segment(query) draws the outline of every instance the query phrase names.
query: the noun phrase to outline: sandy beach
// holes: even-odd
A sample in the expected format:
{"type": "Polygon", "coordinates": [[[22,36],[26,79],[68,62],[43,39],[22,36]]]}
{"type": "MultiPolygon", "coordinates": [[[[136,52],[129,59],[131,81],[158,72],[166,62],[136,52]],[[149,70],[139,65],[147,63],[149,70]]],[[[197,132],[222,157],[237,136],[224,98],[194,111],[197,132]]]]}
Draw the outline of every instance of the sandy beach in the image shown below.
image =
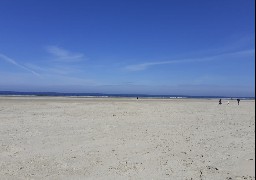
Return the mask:
{"type": "Polygon", "coordinates": [[[218,99],[150,99],[120,98],[85,98],[51,97],[0,97],[0,179],[141,179],[208,180],[255,179],[255,100],[241,100],[239,107],[236,101],[230,101],[229,106],[224,99],[222,105],[218,105],[218,99]]]}

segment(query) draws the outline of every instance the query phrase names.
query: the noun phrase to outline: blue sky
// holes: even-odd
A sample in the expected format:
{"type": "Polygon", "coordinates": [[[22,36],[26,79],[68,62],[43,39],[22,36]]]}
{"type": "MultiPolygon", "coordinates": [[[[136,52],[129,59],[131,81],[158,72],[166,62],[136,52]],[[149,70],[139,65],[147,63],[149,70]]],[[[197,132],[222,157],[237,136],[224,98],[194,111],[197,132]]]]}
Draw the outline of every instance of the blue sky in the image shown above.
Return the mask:
{"type": "Polygon", "coordinates": [[[0,0],[0,90],[27,91],[87,92],[106,93],[133,93],[156,94],[203,95],[248,96],[255,96],[255,28],[255,4],[254,0],[135,0],[102,1],[96,0],[46,0],[42,1],[26,0],[0,0]]]}

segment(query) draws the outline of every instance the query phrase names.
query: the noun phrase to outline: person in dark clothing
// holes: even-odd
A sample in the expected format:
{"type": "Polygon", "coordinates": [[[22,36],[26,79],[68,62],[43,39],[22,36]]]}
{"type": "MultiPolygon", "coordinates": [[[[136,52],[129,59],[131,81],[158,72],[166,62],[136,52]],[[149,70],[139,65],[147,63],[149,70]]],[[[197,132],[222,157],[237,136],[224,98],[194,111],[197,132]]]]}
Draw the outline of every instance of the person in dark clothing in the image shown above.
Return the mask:
{"type": "Polygon", "coordinates": [[[222,103],[220,98],[219,103],[220,106],[222,103]]]}
{"type": "Polygon", "coordinates": [[[239,106],[240,99],[237,99],[238,104],[239,106]]]}

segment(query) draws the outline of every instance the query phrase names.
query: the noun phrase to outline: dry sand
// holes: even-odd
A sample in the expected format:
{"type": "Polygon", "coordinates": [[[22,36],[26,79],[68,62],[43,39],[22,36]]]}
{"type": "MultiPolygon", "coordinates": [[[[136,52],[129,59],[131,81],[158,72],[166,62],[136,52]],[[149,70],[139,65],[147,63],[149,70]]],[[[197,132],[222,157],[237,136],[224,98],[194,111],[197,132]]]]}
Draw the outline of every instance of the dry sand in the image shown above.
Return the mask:
{"type": "Polygon", "coordinates": [[[218,100],[208,100],[196,99],[192,100],[158,99],[129,99],[93,98],[13,97],[0,97],[0,179],[141,179],[159,179],[190,180],[209,179],[214,180],[237,179],[255,179],[255,172],[254,168],[255,160],[255,101],[241,101],[239,107],[236,101],[231,101],[228,106],[224,100],[222,105],[218,105],[218,100]]]}

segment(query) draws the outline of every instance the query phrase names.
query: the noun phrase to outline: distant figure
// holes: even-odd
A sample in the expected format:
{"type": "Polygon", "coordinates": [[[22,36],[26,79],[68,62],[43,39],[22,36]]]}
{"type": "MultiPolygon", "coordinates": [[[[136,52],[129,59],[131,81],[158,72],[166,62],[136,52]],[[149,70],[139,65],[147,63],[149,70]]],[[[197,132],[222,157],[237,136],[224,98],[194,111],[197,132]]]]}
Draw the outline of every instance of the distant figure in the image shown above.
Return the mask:
{"type": "Polygon", "coordinates": [[[222,103],[220,98],[219,103],[220,106],[222,103]]]}
{"type": "Polygon", "coordinates": [[[227,101],[227,105],[229,105],[229,101],[227,101]]]}
{"type": "Polygon", "coordinates": [[[137,99],[138,101],[138,96],[137,99]]]}
{"type": "Polygon", "coordinates": [[[238,104],[239,106],[240,99],[237,99],[238,104]]]}

